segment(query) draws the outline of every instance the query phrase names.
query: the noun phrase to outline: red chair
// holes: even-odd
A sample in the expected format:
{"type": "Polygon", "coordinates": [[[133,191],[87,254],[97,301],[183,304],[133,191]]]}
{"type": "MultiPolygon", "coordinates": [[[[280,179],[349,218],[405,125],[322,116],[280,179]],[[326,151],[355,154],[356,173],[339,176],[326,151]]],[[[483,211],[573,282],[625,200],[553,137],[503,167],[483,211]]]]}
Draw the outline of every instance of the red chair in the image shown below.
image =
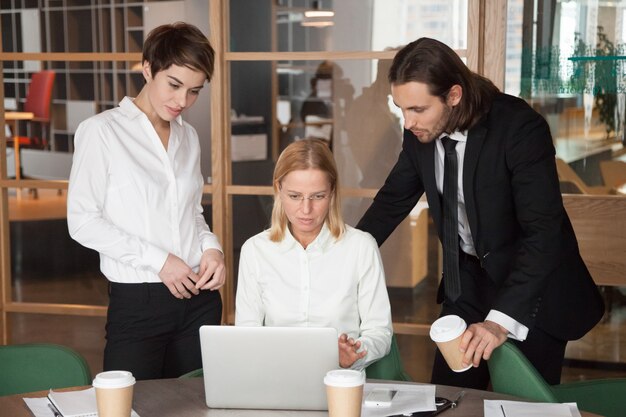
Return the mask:
{"type": "Polygon", "coordinates": [[[31,80],[23,110],[25,112],[33,112],[34,118],[26,122],[27,128],[28,136],[13,137],[10,141],[19,140],[20,147],[26,147],[43,149],[48,148],[48,139],[50,131],[52,90],[54,85],[55,71],[44,70],[33,74],[31,80]],[[35,134],[34,129],[35,124],[41,127],[38,130],[39,135],[35,134]]]}

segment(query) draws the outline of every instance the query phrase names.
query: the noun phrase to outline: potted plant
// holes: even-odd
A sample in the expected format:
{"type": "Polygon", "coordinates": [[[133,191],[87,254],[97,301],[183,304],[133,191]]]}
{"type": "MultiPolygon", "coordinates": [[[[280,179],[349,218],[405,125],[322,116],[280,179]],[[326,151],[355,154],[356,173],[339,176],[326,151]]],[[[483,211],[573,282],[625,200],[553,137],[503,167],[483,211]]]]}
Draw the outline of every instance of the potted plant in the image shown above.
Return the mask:
{"type": "Polygon", "coordinates": [[[604,123],[607,139],[615,134],[615,122],[617,99],[617,60],[618,50],[613,43],[607,36],[602,26],[598,26],[596,48],[589,48],[581,38],[580,33],[575,33],[575,42],[574,57],[593,57],[589,60],[573,60],[573,71],[570,81],[571,91],[586,92],[586,82],[589,72],[589,62],[595,62],[594,83],[592,92],[594,99],[594,106],[597,110],[600,122],[604,123]]]}

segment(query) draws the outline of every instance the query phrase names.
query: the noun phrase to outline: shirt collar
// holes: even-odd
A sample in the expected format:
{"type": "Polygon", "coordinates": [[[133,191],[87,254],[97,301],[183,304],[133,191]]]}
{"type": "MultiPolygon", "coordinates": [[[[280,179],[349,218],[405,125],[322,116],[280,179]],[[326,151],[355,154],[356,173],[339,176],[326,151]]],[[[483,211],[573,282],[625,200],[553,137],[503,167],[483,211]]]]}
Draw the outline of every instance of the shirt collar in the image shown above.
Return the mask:
{"type": "MultiPolygon", "coordinates": [[[[326,223],[326,221],[316,238],[308,245],[306,250],[318,250],[324,253],[330,246],[334,240],[326,223]]],[[[301,247],[300,243],[295,239],[288,226],[285,231],[285,235],[282,241],[278,244],[281,251],[286,252],[292,249],[297,245],[301,247]]]]}
{"type": "MultiPolygon", "coordinates": [[[[134,98],[129,97],[125,96],[119,104],[120,108],[129,119],[133,119],[144,115],[145,117],[145,113],[134,104],[134,98]]],[[[182,125],[182,117],[183,116],[179,115],[174,119],[178,125],[182,125]]]]}
{"type": "Polygon", "coordinates": [[[461,142],[467,142],[467,135],[468,131],[467,130],[463,131],[454,131],[452,134],[442,133],[438,139],[440,140],[444,137],[447,136],[456,141],[461,142]]]}

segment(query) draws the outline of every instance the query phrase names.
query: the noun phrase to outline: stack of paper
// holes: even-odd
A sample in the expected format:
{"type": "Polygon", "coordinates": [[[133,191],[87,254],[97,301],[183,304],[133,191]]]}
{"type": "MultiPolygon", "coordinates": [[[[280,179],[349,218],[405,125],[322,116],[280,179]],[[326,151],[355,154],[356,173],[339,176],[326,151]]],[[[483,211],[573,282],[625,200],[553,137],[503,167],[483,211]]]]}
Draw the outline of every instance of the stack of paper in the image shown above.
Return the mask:
{"type": "MultiPolygon", "coordinates": [[[[24,400],[35,417],[55,417],[60,414],[63,417],[98,417],[95,391],[94,387],[83,390],[60,392],[50,390],[48,397],[38,398],[24,398],[24,400]],[[58,411],[56,414],[55,409],[58,411]]],[[[133,409],[130,417],[140,417],[133,409]]]]}
{"type": "Polygon", "coordinates": [[[563,404],[555,403],[536,403],[512,401],[492,400],[484,400],[484,417],[544,417],[548,416],[553,417],[582,417],[577,407],[576,403],[567,403],[563,404]]]}
{"type": "Polygon", "coordinates": [[[93,387],[85,390],[64,392],[57,392],[50,390],[48,398],[56,410],[64,417],[98,417],[95,390],[93,387]]]}

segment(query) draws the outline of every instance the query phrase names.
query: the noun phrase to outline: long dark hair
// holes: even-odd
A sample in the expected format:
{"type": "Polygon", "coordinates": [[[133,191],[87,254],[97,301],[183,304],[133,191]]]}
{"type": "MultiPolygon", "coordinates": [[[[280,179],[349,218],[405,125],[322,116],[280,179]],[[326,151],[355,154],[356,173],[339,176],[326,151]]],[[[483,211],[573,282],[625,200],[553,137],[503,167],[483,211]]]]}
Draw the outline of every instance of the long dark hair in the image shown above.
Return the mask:
{"type": "Polygon", "coordinates": [[[462,131],[472,127],[489,111],[493,98],[500,90],[488,79],[469,70],[460,58],[451,48],[439,41],[429,38],[421,38],[410,43],[400,50],[395,56],[389,72],[389,81],[392,85],[403,84],[409,82],[419,82],[427,85],[431,95],[438,96],[445,103],[451,87],[455,85],[460,85],[462,89],[462,96],[459,104],[452,108],[449,119],[443,131],[450,132],[457,130],[462,131]]]}

